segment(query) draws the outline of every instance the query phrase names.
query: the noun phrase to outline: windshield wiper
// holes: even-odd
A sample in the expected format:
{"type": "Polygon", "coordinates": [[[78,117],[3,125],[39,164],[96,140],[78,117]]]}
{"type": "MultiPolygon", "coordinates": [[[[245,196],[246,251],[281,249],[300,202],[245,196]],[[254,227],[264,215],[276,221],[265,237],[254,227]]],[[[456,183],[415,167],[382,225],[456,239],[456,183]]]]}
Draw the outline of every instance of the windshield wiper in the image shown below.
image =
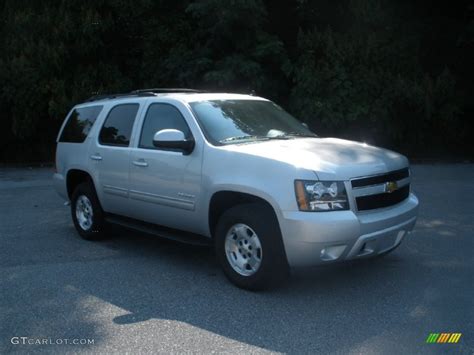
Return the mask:
{"type": "Polygon", "coordinates": [[[315,138],[319,136],[310,134],[294,133],[287,133],[289,134],[284,134],[273,136],[264,136],[254,135],[240,136],[230,137],[223,139],[218,142],[223,143],[225,143],[237,141],[256,140],[287,140],[293,137],[304,137],[315,138]]]}
{"type": "Polygon", "coordinates": [[[289,133],[282,136],[287,137],[303,137],[312,138],[316,138],[319,137],[315,134],[311,134],[297,133],[289,133]]]}
{"type": "Polygon", "coordinates": [[[241,140],[252,140],[261,139],[265,140],[270,138],[269,137],[253,135],[249,135],[245,136],[238,136],[226,138],[219,141],[220,143],[224,143],[229,142],[241,140]]]}
{"type": "Polygon", "coordinates": [[[307,134],[295,133],[290,133],[286,134],[287,133],[283,134],[272,136],[265,137],[271,140],[287,140],[289,139],[298,137],[299,138],[315,138],[318,136],[316,135],[307,134]]]}
{"type": "Polygon", "coordinates": [[[284,134],[283,135],[271,136],[269,136],[265,137],[271,140],[287,140],[291,138],[287,136],[289,135],[284,134]]]}

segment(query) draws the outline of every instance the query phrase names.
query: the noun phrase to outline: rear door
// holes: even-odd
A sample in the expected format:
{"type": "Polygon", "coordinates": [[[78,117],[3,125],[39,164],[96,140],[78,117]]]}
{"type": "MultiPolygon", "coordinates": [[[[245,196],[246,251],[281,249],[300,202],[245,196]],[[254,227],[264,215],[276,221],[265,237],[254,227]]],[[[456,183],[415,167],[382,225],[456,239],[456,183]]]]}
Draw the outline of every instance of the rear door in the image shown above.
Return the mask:
{"type": "Polygon", "coordinates": [[[103,209],[107,212],[128,216],[130,212],[129,204],[127,200],[129,195],[129,170],[130,146],[136,118],[139,113],[140,105],[137,101],[118,104],[112,107],[108,113],[100,130],[89,150],[89,157],[91,166],[91,170],[95,172],[96,187],[103,209]]]}

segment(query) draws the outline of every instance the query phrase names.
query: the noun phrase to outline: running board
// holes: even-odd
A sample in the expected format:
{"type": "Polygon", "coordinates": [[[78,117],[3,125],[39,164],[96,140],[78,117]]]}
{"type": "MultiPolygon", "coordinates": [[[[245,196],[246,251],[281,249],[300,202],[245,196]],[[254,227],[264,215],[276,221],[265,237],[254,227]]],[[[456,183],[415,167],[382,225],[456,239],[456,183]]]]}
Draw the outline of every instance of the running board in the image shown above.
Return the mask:
{"type": "Polygon", "coordinates": [[[201,235],[170,228],[125,217],[112,214],[106,214],[105,218],[106,222],[145,233],[155,235],[167,239],[183,243],[200,246],[210,246],[213,244],[211,239],[201,235]]]}

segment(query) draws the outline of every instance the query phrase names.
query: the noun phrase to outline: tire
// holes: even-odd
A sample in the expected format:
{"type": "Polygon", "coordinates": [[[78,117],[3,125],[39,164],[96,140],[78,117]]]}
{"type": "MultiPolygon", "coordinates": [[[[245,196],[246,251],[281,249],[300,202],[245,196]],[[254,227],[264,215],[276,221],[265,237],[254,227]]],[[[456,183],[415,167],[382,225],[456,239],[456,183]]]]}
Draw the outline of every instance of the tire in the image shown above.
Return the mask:
{"type": "Polygon", "coordinates": [[[215,232],[215,244],[216,254],[226,276],[232,283],[241,288],[251,290],[262,290],[280,285],[288,278],[289,269],[278,222],[272,210],[262,203],[250,203],[233,207],[223,213],[218,222],[215,232]]]}
{"type": "Polygon", "coordinates": [[[88,240],[101,240],[105,235],[105,227],[104,214],[99,202],[94,188],[91,183],[82,183],[77,186],[72,195],[71,202],[71,214],[74,225],[77,231],[82,238],[88,240]]]}

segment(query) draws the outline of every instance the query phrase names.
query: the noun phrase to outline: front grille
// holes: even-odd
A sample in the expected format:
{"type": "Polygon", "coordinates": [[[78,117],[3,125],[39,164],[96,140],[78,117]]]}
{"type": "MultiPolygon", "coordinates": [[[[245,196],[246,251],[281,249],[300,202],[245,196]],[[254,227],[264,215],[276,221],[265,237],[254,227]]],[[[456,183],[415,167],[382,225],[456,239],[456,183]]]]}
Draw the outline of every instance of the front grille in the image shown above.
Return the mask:
{"type": "Polygon", "coordinates": [[[356,199],[357,207],[359,211],[368,210],[387,207],[397,204],[408,198],[410,189],[409,184],[408,184],[391,193],[383,193],[371,195],[357,197],[356,199]]]}
{"type": "Polygon", "coordinates": [[[410,186],[406,179],[409,178],[409,169],[407,168],[393,171],[384,174],[360,178],[357,178],[351,181],[351,186],[352,186],[358,211],[370,210],[387,207],[397,204],[409,197],[410,190],[410,186]],[[403,186],[390,193],[385,191],[385,184],[389,182],[397,182],[402,184],[403,186]]]}
{"type": "Polygon", "coordinates": [[[353,188],[361,187],[380,184],[391,181],[397,181],[409,177],[409,168],[393,171],[386,174],[379,175],[368,177],[356,179],[352,180],[351,183],[353,188]]]}

